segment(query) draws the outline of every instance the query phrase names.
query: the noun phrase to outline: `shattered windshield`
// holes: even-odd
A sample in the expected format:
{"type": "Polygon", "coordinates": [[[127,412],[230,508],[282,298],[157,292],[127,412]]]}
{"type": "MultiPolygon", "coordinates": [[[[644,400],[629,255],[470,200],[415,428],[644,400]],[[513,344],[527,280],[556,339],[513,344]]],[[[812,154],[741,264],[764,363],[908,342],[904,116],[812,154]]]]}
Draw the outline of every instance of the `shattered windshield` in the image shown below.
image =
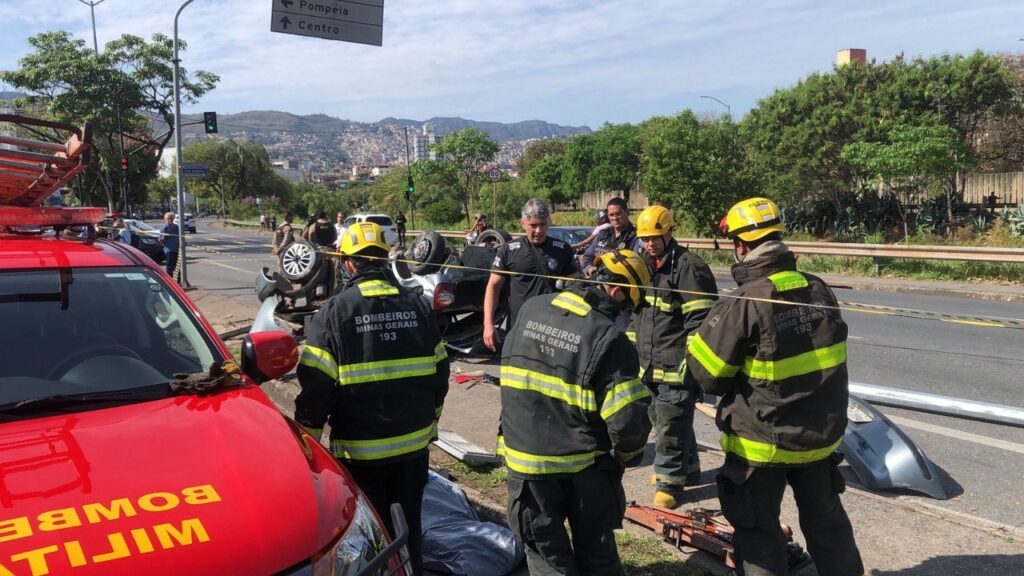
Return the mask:
{"type": "Polygon", "coordinates": [[[42,397],[128,391],[166,383],[177,373],[193,373],[207,370],[213,361],[222,359],[213,342],[193,319],[160,277],[145,267],[12,271],[0,273],[0,400],[3,405],[42,397]]]}

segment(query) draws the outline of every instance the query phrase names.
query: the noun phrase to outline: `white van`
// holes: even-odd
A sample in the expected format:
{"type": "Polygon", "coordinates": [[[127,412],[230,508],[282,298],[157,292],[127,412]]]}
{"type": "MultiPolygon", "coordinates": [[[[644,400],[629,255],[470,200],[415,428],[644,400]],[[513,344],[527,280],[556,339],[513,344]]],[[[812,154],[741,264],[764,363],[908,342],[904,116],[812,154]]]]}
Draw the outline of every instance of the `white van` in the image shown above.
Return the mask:
{"type": "Polygon", "coordinates": [[[345,218],[344,225],[347,227],[360,222],[370,222],[379,225],[383,230],[386,242],[393,245],[397,242],[397,232],[391,217],[385,214],[355,214],[345,218]]]}

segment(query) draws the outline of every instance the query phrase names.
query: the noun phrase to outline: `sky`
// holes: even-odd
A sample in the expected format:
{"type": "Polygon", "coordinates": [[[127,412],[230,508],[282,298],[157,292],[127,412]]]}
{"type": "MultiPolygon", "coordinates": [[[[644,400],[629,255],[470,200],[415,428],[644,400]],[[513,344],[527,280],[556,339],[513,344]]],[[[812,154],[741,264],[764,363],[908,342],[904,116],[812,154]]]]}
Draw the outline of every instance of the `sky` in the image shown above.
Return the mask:
{"type": "MultiPolygon", "coordinates": [[[[910,57],[947,53],[1024,52],[1024,2],[1017,0],[991,1],[902,0],[847,2],[808,0],[719,1],[649,0],[440,0],[385,0],[382,47],[270,33],[272,0],[196,0],[182,12],[178,34],[189,45],[182,58],[184,68],[209,70],[221,76],[219,87],[183,112],[277,110],[300,114],[322,113],[356,121],[376,121],[389,116],[421,120],[436,116],[456,116],[483,121],[511,122],[538,119],[564,125],[597,127],[604,123],[639,122],[656,115],[671,115],[689,107],[699,114],[730,112],[738,118],[778,88],[789,87],[810,73],[830,70],[840,48],[865,48],[869,57],[882,62],[902,53],[910,57]]],[[[27,37],[46,30],[64,29],[92,43],[89,7],[78,0],[0,0],[0,69],[14,69],[28,49],[27,37]]],[[[95,9],[99,45],[126,33],[147,37],[154,33],[172,34],[176,0],[103,0],[95,9]]],[[[313,0],[324,4],[342,0],[313,0]]]]}

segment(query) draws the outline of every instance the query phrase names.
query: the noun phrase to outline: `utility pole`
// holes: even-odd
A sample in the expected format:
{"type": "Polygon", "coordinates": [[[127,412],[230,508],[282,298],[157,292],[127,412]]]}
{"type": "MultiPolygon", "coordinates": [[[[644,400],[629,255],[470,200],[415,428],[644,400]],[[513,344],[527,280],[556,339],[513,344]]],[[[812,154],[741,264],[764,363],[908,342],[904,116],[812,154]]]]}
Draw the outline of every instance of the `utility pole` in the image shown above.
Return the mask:
{"type": "Polygon", "coordinates": [[[103,2],[105,0],[89,0],[91,1],[83,0],[78,0],[82,3],[90,7],[94,45],[94,50],[98,55],[98,45],[96,31],[95,15],[94,10],[95,6],[103,2]]]}
{"type": "Polygon", "coordinates": [[[181,138],[180,85],[180,68],[178,26],[178,20],[181,12],[195,0],[185,0],[178,8],[174,18],[173,33],[173,74],[174,88],[173,92],[174,106],[174,119],[175,125],[174,130],[176,155],[175,168],[178,219],[180,283],[182,287],[187,287],[186,256],[186,250],[184,228],[185,223],[184,216],[184,195],[182,183],[182,165],[183,159],[181,138]]]}
{"type": "Polygon", "coordinates": [[[409,205],[411,227],[414,231],[416,229],[415,220],[415,213],[413,197],[414,189],[413,178],[411,172],[411,168],[408,133],[408,126],[404,126],[404,130],[406,150],[407,170],[407,198],[409,205]]]}
{"type": "Polygon", "coordinates": [[[699,97],[701,98],[713,100],[724,106],[726,109],[731,118],[731,107],[726,103],[722,101],[715,97],[703,95],[699,97]]]}

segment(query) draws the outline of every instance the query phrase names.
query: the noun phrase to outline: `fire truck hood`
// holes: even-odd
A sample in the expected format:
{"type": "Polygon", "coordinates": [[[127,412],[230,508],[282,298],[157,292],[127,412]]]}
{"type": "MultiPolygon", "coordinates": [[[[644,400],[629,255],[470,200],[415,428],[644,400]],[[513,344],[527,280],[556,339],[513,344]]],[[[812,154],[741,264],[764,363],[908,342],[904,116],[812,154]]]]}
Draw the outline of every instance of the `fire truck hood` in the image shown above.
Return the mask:
{"type": "Polygon", "coordinates": [[[272,574],[307,560],[343,532],[354,514],[356,488],[348,474],[334,464],[329,455],[280,414],[266,396],[252,385],[203,396],[181,396],[112,408],[6,423],[0,429],[0,574],[272,574]]]}

